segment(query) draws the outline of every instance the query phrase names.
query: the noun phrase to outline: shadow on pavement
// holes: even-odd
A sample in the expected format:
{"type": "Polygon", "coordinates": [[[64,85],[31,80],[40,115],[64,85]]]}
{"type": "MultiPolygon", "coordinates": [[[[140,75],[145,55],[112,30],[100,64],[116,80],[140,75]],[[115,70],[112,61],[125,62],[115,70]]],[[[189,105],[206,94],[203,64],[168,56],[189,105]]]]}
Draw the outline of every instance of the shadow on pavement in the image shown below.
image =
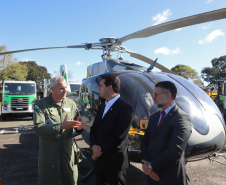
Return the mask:
{"type": "Polygon", "coordinates": [[[11,137],[19,137],[19,143],[17,144],[10,144],[10,140],[5,138],[9,138],[6,133],[5,135],[0,135],[1,141],[1,142],[5,143],[9,143],[7,144],[3,144],[3,149],[0,149],[0,176],[2,180],[3,185],[36,185],[37,183],[37,176],[38,152],[38,137],[34,134],[18,135],[20,134],[11,134],[11,137]]]}
{"type": "MultiPolygon", "coordinates": [[[[38,175],[38,137],[34,134],[6,134],[0,135],[0,178],[2,178],[2,185],[37,185],[38,175]],[[14,144],[16,140],[18,143],[14,144]]],[[[135,166],[139,163],[133,161],[130,167],[127,171],[127,184],[132,185],[144,185],[145,180],[145,176],[142,171],[135,166]]],[[[92,153],[90,149],[85,147],[86,148],[80,148],[85,155],[87,159],[78,164],[79,172],[83,176],[87,174],[91,169],[93,162],[91,158],[92,153]]],[[[79,181],[77,185],[95,185],[95,174],[94,172],[84,181],[79,181]]],[[[82,139],[78,138],[79,142],[83,142],[82,139]]]]}
{"type": "MultiPolygon", "coordinates": [[[[145,175],[140,169],[133,165],[133,164],[140,163],[140,155],[134,154],[130,155],[130,156],[132,164],[131,165],[128,169],[127,172],[127,176],[126,181],[128,185],[138,185],[136,184],[142,185],[146,184],[146,177],[145,175]]],[[[90,149],[88,148],[81,148],[82,153],[86,156],[86,158],[85,160],[84,158],[82,162],[78,164],[79,171],[83,176],[85,175],[91,170],[91,165],[92,165],[93,165],[93,160],[92,162],[91,156],[92,154],[90,149]],[[89,163],[91,163],[92,164],[90,165],[89,163]]],[[[84,181],[80,181],[79,180],[78,185],[96,185],[95,180],[95,172],[94,172],[84,181]]]]}

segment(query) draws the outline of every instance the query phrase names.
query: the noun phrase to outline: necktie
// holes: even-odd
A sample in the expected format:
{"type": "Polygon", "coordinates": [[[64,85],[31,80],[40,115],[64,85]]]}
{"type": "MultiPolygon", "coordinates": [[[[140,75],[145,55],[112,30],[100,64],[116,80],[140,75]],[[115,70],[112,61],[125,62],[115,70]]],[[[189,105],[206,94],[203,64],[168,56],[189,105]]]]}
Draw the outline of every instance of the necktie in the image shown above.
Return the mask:
{"type": "Polygon", "coordinates": [[[161,118],[158,124],[157,129],[159,127],[165,116],[165,111],[162,111],[161,114],[161,118]]]}

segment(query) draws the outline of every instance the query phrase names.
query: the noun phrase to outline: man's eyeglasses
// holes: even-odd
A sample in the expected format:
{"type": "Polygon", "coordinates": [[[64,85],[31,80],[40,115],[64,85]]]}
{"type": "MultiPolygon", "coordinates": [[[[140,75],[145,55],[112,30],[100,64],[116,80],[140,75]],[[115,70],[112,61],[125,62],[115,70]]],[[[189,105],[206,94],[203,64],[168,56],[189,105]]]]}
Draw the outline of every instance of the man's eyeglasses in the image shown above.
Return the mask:
{"type": "Polygon", "coordinates": [[[153,97],[157,97],[159,95],[165,93],[163,94],[170,92],[168,91],[163,91],[165,92],[157,93],[153,93],[153,97]]]}

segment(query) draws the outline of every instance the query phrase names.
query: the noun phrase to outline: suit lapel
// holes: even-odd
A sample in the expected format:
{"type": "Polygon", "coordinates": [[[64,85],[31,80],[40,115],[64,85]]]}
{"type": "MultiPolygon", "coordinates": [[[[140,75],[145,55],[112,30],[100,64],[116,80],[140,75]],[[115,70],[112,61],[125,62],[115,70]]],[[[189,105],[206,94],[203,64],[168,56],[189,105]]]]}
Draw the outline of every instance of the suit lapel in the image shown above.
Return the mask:
{"type": "MultiPolygon", "coordinates": [[[[177,109],[177,106],[175,105],[166,116],[161,123],[157,129],[157,123],[156,126],[156,130],[155,135],[159,132],[162,127],[164,127],[164,125],[169,123],[169,121],[172,117],[174,113],[177,109]]],[[[159,113],[159,115],[158,120],[160,116],[160,111],[159,113]]]]}
{"type": "Polygon", "coordinates": [[[99,106],[97,114],[95,120],[96,118],[96,120],[99,125],[102,120],[102,116],[105,108],[105,104],[103,103],[99,106]]]}
{"type": "Polygon", "coordinates": [[[160,111],[158,111],[158,112],[153,115],[152,114],[153,118],[151,118],[151,124],[150,122],[151,126],[150,131],[152,137],[154,137],[156,135],[157,131],[157,125],[160,115],[160,111]]]}
{"type": "Polygon", "coordinates": [[[121,100],[120,101],[120,97],[119,97],[110,108],[108,111],[104,116],[102,120],[106,119],[106,118],[114,112],[117,111],[117,106],[118,108],[121,100]]]}

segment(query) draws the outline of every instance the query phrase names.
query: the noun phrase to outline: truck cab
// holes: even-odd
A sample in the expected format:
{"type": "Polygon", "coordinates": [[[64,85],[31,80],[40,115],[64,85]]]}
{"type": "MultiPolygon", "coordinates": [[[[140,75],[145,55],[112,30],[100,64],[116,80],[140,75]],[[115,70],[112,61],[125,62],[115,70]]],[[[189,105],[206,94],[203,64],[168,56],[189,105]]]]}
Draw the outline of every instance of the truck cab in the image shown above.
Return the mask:
{"type": "Polygon", "coordinates": [[[35,100],[36,102],[36,85],[35,81],[4,81],[3,85],[2,94],[2,103],[1,112],[2,120],[6,120],[10,114],[28,114],[32,116],[33,115],[35,100]]]}

